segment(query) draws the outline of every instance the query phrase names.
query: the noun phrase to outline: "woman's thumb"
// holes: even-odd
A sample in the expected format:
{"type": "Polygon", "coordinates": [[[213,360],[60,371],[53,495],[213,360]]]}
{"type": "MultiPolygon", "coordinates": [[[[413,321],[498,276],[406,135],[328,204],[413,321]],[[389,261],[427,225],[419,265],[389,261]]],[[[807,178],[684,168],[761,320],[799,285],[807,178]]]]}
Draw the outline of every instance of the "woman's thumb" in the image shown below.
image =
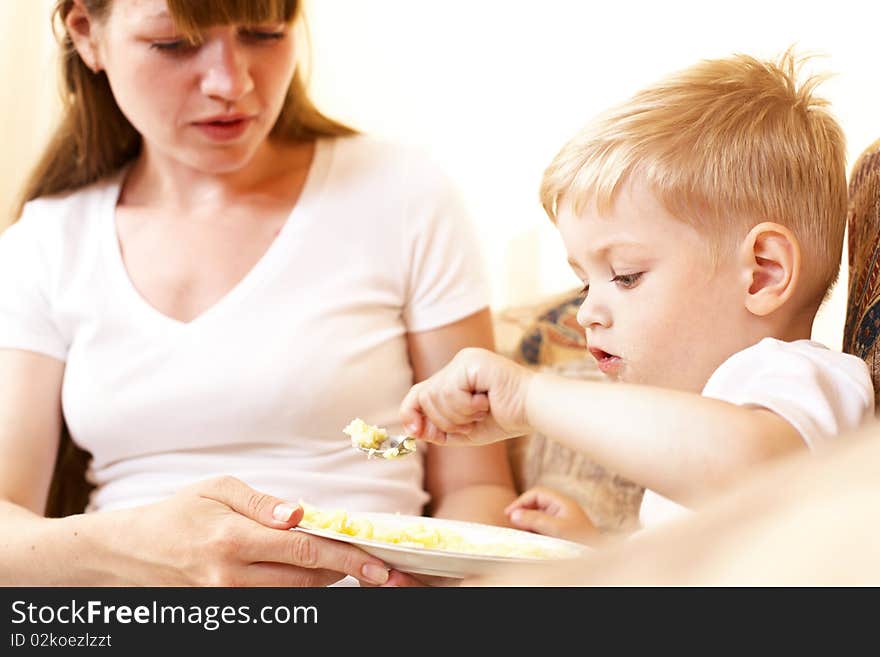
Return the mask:
{"type": "Polygon", "coordinates": [[[257,491],[238,479],[228,476],[207,481],[200,492],[204,496],[225,504],[240,514],[270,528],[288,529],[298,524],[302,518],[304,511],[300,505],[257,491]]]}

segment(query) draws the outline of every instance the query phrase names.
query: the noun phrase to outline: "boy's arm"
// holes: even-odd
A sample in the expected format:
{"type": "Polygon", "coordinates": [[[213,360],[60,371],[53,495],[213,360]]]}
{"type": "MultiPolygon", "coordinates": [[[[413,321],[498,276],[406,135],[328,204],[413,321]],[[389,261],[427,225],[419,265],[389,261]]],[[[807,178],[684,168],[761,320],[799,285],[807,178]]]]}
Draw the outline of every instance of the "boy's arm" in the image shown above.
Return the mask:
{"type": "Polygon", "coordinates": [[[581,452],[615,472],[682,504],[706,491],[723,485],[744,469],[803,447],[805,443],[793,426],[771,411],[740,406],[696,394],[645,386],[578,381],[548,374],[537,374],[498,355],[481,349],[464,349],[438,373],[413,387],[401,406],[401,417],[410,434],[438,444],[485,444],[537,430],[581,452]]]}
{"type": "Polygon", "coordinates": [[[526,395],[526,413],[529,424],[535,429],[585,454],[615,472],[676,501],[682,502],[724,484],[746,468],[805,447],[804,441],[792,425],[771,411],[741,406],[691,393],[644,386],[577,381],[547,374],[537,374],[530,380],[526,395]]]}

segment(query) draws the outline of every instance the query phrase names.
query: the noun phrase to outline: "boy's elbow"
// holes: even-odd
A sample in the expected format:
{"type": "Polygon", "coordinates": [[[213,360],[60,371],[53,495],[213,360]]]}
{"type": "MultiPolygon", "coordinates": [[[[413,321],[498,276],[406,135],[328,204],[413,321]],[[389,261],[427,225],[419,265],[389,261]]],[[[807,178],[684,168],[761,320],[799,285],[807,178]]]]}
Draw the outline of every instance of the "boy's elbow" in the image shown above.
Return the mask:
{"type": "Polygon", "coordinates": [[[774,412],[764,409],[755,409],[750,433],[751,440],[743,441],[744,453],[741,454],[744,466],[754,466],[806,450],[806,444],[803,438],[793,425],[774,412]]]}

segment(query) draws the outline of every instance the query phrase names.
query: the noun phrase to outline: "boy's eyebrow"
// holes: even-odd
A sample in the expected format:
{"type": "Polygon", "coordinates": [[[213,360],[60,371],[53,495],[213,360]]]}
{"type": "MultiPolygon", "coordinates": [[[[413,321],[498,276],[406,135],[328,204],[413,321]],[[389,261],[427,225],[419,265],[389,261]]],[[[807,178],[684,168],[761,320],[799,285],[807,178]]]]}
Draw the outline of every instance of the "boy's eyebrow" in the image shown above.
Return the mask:
{"type": "Polygon", "coordinates": [[[622,248],[629,248],[644,249],[644,245],[638,241],[623,239],[618,239],[614,240],[611,240],[599,246],[595,250],[597,254],[603,254],[613,250],[616,250],[622,248]]]}
{"type": "MultiPolygon", "coordinates": [[[[611,251],[623,249],[646,250],[643,244],[634,240],[620,239],[612,239],[605,243],[601,243],[596,247],[589,250],[592,253],[598,256],[604,255],[611,251]]],[[[569,263],[574,265],[573,259],[569,259],[569,263]]]]}

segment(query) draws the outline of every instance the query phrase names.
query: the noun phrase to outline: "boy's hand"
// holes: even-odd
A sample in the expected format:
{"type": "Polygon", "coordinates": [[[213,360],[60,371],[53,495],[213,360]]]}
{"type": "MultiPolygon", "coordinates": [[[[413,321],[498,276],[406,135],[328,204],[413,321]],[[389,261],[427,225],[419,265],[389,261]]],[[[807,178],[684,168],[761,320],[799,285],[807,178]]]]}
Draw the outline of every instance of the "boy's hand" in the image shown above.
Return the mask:
{"type": "Polygon", "coordinates": [[[483,349],[469,348],[461,351],[442,369],[426,380],[412,387],[400,406],[400,416],[408,434],[434,443],[456,445],[479,445],[493,442],[527,433],[529,429],[526,416],[526,398],[532,372],[495,353],[483,349]]]}
{"type": "Polygon", "coordinates": [[[601,535],[576,500],[553,490],[541,487],[534,487],[525,492],[504,510],[515,527],[541,534],[587,544],[596,543],[601,535]]]}

